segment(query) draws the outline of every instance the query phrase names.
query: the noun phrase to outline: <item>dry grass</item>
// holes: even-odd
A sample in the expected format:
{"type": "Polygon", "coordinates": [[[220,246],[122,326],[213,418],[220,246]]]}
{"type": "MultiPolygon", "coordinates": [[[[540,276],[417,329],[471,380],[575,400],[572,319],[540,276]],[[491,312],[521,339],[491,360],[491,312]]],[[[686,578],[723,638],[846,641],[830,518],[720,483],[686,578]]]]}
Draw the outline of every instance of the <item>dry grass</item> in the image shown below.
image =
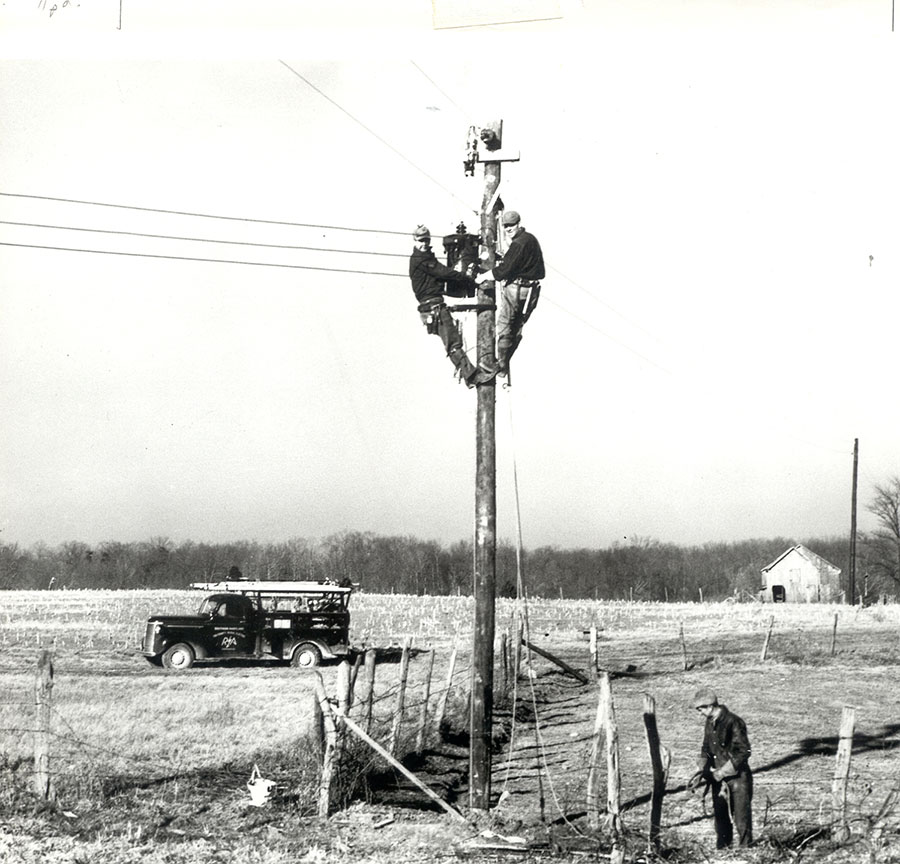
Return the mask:
{"type": "MultiPolygon", "coordinates": [[[[135,652],[148,614],[195,610],[202,595],[186,591],[90,592],[6,592],[0,596],[0,778],[0,861],[119,862],[286,861],[424,861],[450,856],[459,831],[442,824],[425,828],[414,816],[383,832],[371,831],[371,815],[350,810],[347,829],[313,819],[318,754],[310,737],[311,677],[274,665],[213,665],[174,675],[150,666],[135,652]],[[60,808],[36,815],[29,792],[34,668],[40,646],[52,649],[55,660],[53,764],[60,808]],[[279,784],[276,806],[259,810],[249,806],[246,785],[253,764],[279,784]]],[[[758,773],[756,822],[764,841],[755,853],[758,862],[791,858],[807,827],[826,823],[833,757],[829,750],[845,701],[857,704],[860,740],[850,789],[856,851],[868,843],[877,806],[899,773],[896,723],[900,708],[895,669],[900,662],[900,608],[721,604],[640,604],[538,599],[528,604],[532,639],[583,669],[587,663],[587,628],[600,627],[601,663],[621,675],[613,682],[622,739],[625,797],[636,800],[648,787],[641,713],[643,692],[656,696],[662,737],[674,754],[670,790],[692,761],[700,731],[684,700],[699,683],[712,683],[749,723],[758,773]],[[775,621],[767,663],[758,658],[771,618],[775,621]],[[690,666],[685,672],[679,631],[683,624],[690,666]],[[835,612],[839,616],[835,657],[830,654],[835,612]]],[[[430,598],[360,594],[354,598],[352,639],[385,647],[412,635],[418,647],[437,646],[432,701],[444,680],[449,644],[457,638],[463,650],[455,682],[465,682],[473,601],[462,597],[430,598]]],[[[712,826],[698,819],[697,802],[676,793],[668,796],[665,817],[670,848],[707,849],[712,826]]],[[[377,723],[382,741],[390,727],[396,696],[397,664],[379,665],[377,723]]],[[[413,661],[402,739],[411,747],[420,700],[421,662],[413,661]]],[[[498,632],[509,624],[513,603],[498,601],[498,632]]],[[[581,780],[572,773],[567,808],[577,807],[581,780]]],[[[636,804],[626,819],[633,829],[643,825],[642,805],[636,804]]],[[[451,710],[464,717],[464,694],[458,686],[451,710]]],[[[804,858],[825,847],[813,840],[803,847],[804,858]]],[[[334,690],[334,667],[323,669],[328,688],[334,690]]],[[[588,728],[594,719],[589,707],[583,720],[588,728]]],[[[377,763],[361,754],[357,766],[377,763]]],[[[556,674],[545,664],[539,674],[556,674]]]]}

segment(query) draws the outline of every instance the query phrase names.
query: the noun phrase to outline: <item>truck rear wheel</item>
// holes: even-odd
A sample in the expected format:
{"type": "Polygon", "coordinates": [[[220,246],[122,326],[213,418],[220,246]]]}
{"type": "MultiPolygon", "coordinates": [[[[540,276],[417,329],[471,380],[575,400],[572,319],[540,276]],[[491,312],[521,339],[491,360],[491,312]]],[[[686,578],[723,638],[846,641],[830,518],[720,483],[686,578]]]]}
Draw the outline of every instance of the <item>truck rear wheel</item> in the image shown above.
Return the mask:
{"type": "Polygon", "coordinates": [[[185,643],[177,643],[166,650],[162,657],[162,663],[165,668],[176,670],[186,670],[193,666],[195,658],[195,654],[191,646],[185,643]]]}
{"type": "Polygon", "coordinates": [[[322,657],[320,650],[316,645],[309,643],[303,643],[294,652],[291,663],[295,667],[307,669],[315,668],[320,664],[322,657]]]}

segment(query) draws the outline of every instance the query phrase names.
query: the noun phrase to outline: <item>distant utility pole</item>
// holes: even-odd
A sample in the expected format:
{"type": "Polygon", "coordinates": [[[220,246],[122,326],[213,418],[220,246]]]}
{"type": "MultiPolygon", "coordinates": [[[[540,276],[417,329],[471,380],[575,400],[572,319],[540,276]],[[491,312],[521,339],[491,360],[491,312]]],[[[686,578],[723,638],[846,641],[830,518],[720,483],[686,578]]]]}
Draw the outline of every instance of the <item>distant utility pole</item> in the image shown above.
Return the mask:
{"type": "MultiPolygon", "coordinates": [[[[494,662],[496,560],[496,475],[495,384],[477,386],[475,538],[474,543],[474,597],[475,603],[470,718],[470,808],[490,810],[491,786],[491,752],[494,662]]],[[[499,193],[502,161],[516,161],[519,156],[501,152],[502,121],[493,121],[481,129],[478,141],[473,139],[474,129],[470,131],[471,155],[484,165],[484,189],[481,213],[481,264],[484,269],[492,269],[496,262],[497,216],[501,208],[499,193]]],[[[495,364],[495,314],[494,283],[489,281],[479,287],[477,295],[477,357],[479,365],[495,364]]],[[[468,162],[467,174],[474,170],[474,162],[468,162]]]]}
{"type": "Polygon", "coordinates": [[[857,493],[859,440],[854,438],[852,485],[851,522],[848,584],[848,600],[851,606],[855,604],[856,588],[856,553],[857,531],[857,493]]]}

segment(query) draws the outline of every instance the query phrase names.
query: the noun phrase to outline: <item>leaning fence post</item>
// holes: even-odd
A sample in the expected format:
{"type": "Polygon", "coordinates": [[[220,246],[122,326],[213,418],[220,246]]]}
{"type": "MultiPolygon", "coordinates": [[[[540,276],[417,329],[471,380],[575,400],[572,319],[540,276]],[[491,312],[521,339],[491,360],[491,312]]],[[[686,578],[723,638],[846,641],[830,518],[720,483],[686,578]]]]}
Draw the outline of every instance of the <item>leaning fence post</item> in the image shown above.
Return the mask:
{"type": "Polygon", "coordinates": [[[599,665],[598,656],[598,637],[596,624],[592,624],[590,628],[589,641],[590,661],[589,676],[591,683],[596,683],[598,679],[598,669],[599,665]]]}
{"type": "Polygon", "coordinates": [[[832,783],[832,813],[833,837],[839,842],[843,843],[849,838],[846,809],[847,801],[847,789],[850,770],[851,755],[855,724],[855,710],[853,706],[845,705],[843,709],[840,730],[835,771],[832,783]]]}
{"type": "Polygon", "coordinates": [[[643,716],[646,732],[653,777],[649,829],[649,840],[650,850],[655,852],[659,850],[662,806],[663,797],[665,793],[665,777],[657,724],[655,699],[650,694],[645,694],[643,702],[643,716]]]}
{"type": "Polygon", "coordinates": [[[832,632],[831,647],[830,653],[832,657],[835,655],[836,643],[836,639],[838,624],[838,613],[836,612],[834,616],[833,628],[832,632]]]}
{"type": "Polygon", "coordinates": [[[428,659],[426,662],[426,667],[424,679],[424,690],[420,710],[418,727],[415,744],[414,752],[419,755],[423,750],[425,745],[426,731],[431,685],[431,680],[434,662],[434,648],[428,652],[428,659]]]}
{"type": "Polygon", "coordinates": [[[411,638],[406,636],[402,649],[398,698],[391,728],[388,749],[391,754],[395,756],[405,707],[405,698],[408,674],[411,638]]]}
{"type": "Polygon", "coordinates": [[[761,653],[760,660],[765,661],[767,657],[768,649],[774,624],[774,616],[771,615],[769,625],[761,653]]]}
{"type": "Polygon", "coordinates": [[[49,651],[43,650],[38,660],[35,689],[36,727],[34,734],[34,784],[36,794],[45,801],[55,800],[55,790],[50,771],[50,731],[51,693],[53,685],[53,666],[49,651]]]}

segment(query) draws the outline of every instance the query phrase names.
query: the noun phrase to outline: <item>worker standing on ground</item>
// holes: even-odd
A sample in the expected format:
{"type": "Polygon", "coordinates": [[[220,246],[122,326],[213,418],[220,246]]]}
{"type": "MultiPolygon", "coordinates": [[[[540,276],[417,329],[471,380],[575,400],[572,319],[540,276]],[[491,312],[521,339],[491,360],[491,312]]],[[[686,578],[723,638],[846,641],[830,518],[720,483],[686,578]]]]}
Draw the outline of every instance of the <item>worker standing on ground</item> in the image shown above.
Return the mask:
{"type": "Polygon", "coordinates": [[[409,274],[421,319],[428,332],[440,336],[447,354],[456,368],[460,378],[470,387],[490,382],[496,376],[496,370],[485,370],[476,368],[465,354],[459,329],[444,301],[444,295],[460,297],[474,296],[476,288],[475,280],[440,263],[431,248],[431,236],[428,228],[420,224],[413,233],[414,249],[409,261],[409,274]]]}
{"type": "Polygon", "coordinates": [[[522,228],[520,216],[516,211],[505,211],[501,220],[509,246],[502,262],[489,271],[478,276],[476,280],[479,284],[490,279],[504,283],[499,295],[496,330],[497,344],[498,375],[508,375],[510,359],[521,341],[523,327],[536,307],[541,290],[540,281],[546,275],[541,247],[537,239],[522,228]]]}
{"type": "Polygon", "coordinates": [[[749,846],[752,842],[752,776],[748,763],[751,750],[744,721],[725,706],[719,704],[716,693],[708,688],[701,688],[694,696],[693,707],[706,717],[703,743],[698,761],[698,770],[689,781],[688,788],[694,791],[706,782],[711,786],[718,849],[731,847],[736,831],[738,846],[749,846]]]}

